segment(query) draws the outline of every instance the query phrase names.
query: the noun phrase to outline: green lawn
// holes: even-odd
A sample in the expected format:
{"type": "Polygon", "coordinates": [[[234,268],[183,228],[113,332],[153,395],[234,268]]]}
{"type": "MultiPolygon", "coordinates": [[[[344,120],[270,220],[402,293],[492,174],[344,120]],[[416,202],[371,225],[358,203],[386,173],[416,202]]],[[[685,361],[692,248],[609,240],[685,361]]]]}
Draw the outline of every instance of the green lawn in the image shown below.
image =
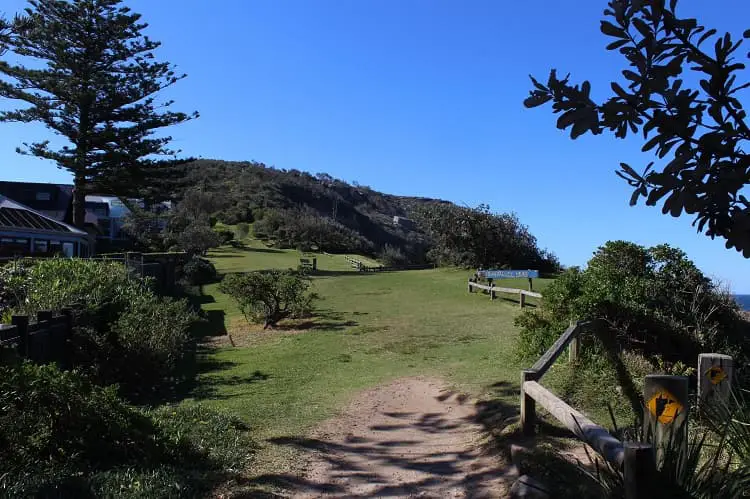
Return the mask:
{"type": "MultiPolygon", "coordinates": [[[[206,371],[201,374],[194,399],[234,412],[248,422],[259,440],[275,437],[301,435],[314,424],[330,416],[356,392],[396,377],[423,375],[443,378],[457,389],[479,397],[498,397],[498,387],[505,387],[501,395],[514,405],[521,367],[514,352],[516,331],[512,321],[520,311],[516,300],[498,299],[491,303],[487,295],[467,293],[466,282],[469,272],[449,269],[363,274],[352,271],[343,256],[318,255],[318,265],[323,275],[314,278],[314,289],[321,297],[315,319],[292,331],[261,333],[245,324],[232,302],[212,285],[203,289],[205,310],[216,316],[212,322],[224,322],[239,346],[217,348],[202,358],[206,371]]],[[[296,267],[300,256],[297,251],[268,249],[256,242],[243,249],[225,247],[209,253],[221,273],[260,269],[296,267]]],[[[526,280],[507,280],[502,285],[510,287],[525,287],[526,280]]],[[[547,281],[537,279],[534,290],[543,291],[547,281]]]]}

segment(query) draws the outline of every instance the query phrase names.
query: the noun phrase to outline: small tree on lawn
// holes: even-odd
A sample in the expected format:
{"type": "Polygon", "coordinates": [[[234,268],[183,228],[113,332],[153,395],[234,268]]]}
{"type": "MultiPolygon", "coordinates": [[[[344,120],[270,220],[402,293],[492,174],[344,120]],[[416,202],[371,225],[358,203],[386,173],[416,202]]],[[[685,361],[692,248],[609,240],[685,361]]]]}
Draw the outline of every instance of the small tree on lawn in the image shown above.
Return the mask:
{"type": "Polygon", "coordinates": [[[317,296],[309,291],[310,283],[309,279],[290,271],[273,270],[265,272],[252,272],[244,274],[231,274],[225,277],[220,286],[221,291],[231,296],[237,303],[246,320],[251,323],[264,323],[264,329],[277,325],[279,321],[288,318],[300,317],[310,312],[312,308],[312,302],[317,296]]]}

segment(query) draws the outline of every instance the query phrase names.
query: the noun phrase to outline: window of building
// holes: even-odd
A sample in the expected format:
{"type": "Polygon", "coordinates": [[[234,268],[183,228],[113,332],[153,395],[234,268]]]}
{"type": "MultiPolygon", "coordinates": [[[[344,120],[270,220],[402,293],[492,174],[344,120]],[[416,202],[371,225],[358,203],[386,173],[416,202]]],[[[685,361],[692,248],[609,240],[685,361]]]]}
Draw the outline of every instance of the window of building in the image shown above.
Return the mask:
{"type": "Polygon", "coordinates": [[[63,254],[67,257],[73,257],[74,255],[75,250],[74,243],[70,242],[64,242],[62,245],[62,250],[63,254]]]}
{"type": "Polygon", "coordinates": [[[33,252],[36,253],[47,253],[49,250],[49,242],[46,240],[41,240],[35,239],[34,242],[33,252]]]}

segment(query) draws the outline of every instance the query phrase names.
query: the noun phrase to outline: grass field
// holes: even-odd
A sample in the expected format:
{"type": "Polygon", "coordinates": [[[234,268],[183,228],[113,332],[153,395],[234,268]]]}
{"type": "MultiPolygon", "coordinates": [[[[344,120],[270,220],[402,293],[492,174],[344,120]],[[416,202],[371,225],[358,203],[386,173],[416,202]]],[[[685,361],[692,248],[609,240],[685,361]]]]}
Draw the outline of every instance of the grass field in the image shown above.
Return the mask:
{"type": "MultiPolygon", "coordinates": [[[[445,380],[457,389],[477,397],[504,397],[510,405],[517,405],[517,388],[521,367],[514,352],[516,333],[513,320],[520,310],[516,301],[501,299],[490,302],[488,295],[469,294],[465,286],[469,272],[449,269],[363,274],[352,271],[343,256],[318,255],[320,274],[313,279],[315,291],[321,296],[316,315],[312,320],[288,325],[276,331],[264,332],[246,324],[234,304],[213,285],[204,287],[202,300],[215,333],[227,328],[237,346],[220,346],[205,353],[194,399],[232,412],[245,419],[260,442],[275,437],[303,435],[314,424],[332,415],[357,391],[402,376],[436,376],[445,380]]],[[[224,247],[208,254],[221,273],[272,268],[296,268],[300,255],[297,251],[269,249],[254,241],[245,248],[224,247]]],[[[510,287],[525,287],[525,280],[503,282],[510,287]]],[[[547,281],[537,279],[534,289],[543,291],[547,281]]],[[[283,460],[289,457],[277,455],[272,461],[283,460]]]]}

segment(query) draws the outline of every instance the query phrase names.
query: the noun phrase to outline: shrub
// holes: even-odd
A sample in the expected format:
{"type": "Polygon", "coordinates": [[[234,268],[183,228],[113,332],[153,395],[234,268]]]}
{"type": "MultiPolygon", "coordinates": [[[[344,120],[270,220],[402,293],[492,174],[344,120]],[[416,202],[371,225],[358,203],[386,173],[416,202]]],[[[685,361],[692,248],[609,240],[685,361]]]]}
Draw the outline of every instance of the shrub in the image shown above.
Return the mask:
{"type": "Polygon", "coordinates": [[[236,225],[235,231],[236,239],[242,240],[246,238],[249,234],[250,228],[249,223],[241,222],[236,225]]]}
{"type": "Polygon", "coordinates": [[[400,248],[396,247],[386,244],[381,251],[378,256],[383,265],[388,266],[399,266],[408,264],[408,259],[401,250],[400,248]]]}
{"type": "Polygon", "coordinates": [[[77,259],[53,258],[36,261],[32,263],[21,261],[6,265],[0,269],[0,278],[6,293],[14,297],[14,312],[30,315],[40,310],[57,310],[73,304],[83,304],[87,311],[107,317],[118,315],[130,303],[141,294],[150,292],[146,282],[133,277],[122,264],[114,262],[77,259]]]}
{"type": "Polygon", "coordinates": [[[183,272],[184,278],[190,285],[202,285],[214,282],[218,279],[218,273],[213,263],[206,259],[193,254],[183,267],[183,272]]]}
{"type": "Polygon", "coordinates": [[[231,477],[229,470],[243,470],[255,446],[242,425],[229,416],[199,406],[183,407],[167,407],[152,411],[143,411],[130,407],[117,398],[114,389],[95,386],[85,377],[76,372],[62,372],[53,366],[38,366],[27,363],[14,367],[0,366],[0,456],[4,470],[0,477],[0,496],[9,497],[180,497],[205,495],[218,483],[231,477]]]}
{"type": "Polygon", "coordinates": [[[172,243],[171,248],[174,249],[184,251],[190,255],[205,255],[208,250],[222,245],[222,237],[215,231],[211,227],[208,223],[197,222],[175,231],[169,232],[166,239],[172,243]]]}
{"type": "Polygon", "coordinates": [[[117,346],[113,350],[111,358],[102,359],[101,367],[109,373],[105,378],[120,384],[122,390],[131,397],[146,397],[166,388],[170,388],[180,381],[186,366],[194,354],[194,342],[189,330],[197,318],[192,312],[185,301],[151,296],[144,296],[137,300],[112,323],[110,336],[114,337],[117,346]]]}
{"type": "Polygon", "coordinates": [[[308,291],[310,284],[310,280],[295,272],[274,270],[265,272],[252,272],[245,274],[231,274],[226,276],[220,285],[220,290],[229,295],[234,299],[248,322],[260,322],[264,323],[264,329],[275,325],[281,320],[291,317],[300,317],[310,312],[312,308],[312,303],[316,296],[308,291]]]}
{"type": "Polygon", "coordinates": [[[172,386],[180,377],[181,367],[193,354],[193,344],[189,334],[190,327],[196,318],[185,301],[177,301],[156,296],[146,283],[130,274],[121,264],[103,261],[70,259],[48,259],[23,268],[24,272],[3,270],[0,274],[8,292],[18,299],[14,312],[31,315],[41,310],[56,310],[74,303],[81,303],[85,307],[76,318],[72,341],[72,363],[89,373],[101,384],[119,384],[121,394],[135,400],[172,386]]]}
{"type": "MultiPolygon", "coordinates": [[[[647,248],[623,241],[613,241],[599,248],[585,270],[574,268],[565,272],[546,289],[541,311],[527,312],[517,319],[517,324],[522,327],[520,351],[528,355],[540,353],[554,341],[553,329],[562,332],[572,319],[601,319],[608,327],[608,335],[602,339],[606,348],[639,352],[655,362],[657,355],[670,365],[680,361],[691,366],[701,351],[724,351],[746,358],[749,352],[744,351],[744,339],[748,324],[741,316],[734,300],[715,285],[678,249],[663,245],[647,248]]],[[[596,352],[598,347],[590,338],[583,337],[591,345],[582,351],[596,352]]]]}
{"type": "Polygon", "coordinates": [[[214,228],[214,231],[217,235],[222,244],[227,244],[234,239],[235,236],[234,231],[226,227],[221,227],[217,228],[214,228]]]}

